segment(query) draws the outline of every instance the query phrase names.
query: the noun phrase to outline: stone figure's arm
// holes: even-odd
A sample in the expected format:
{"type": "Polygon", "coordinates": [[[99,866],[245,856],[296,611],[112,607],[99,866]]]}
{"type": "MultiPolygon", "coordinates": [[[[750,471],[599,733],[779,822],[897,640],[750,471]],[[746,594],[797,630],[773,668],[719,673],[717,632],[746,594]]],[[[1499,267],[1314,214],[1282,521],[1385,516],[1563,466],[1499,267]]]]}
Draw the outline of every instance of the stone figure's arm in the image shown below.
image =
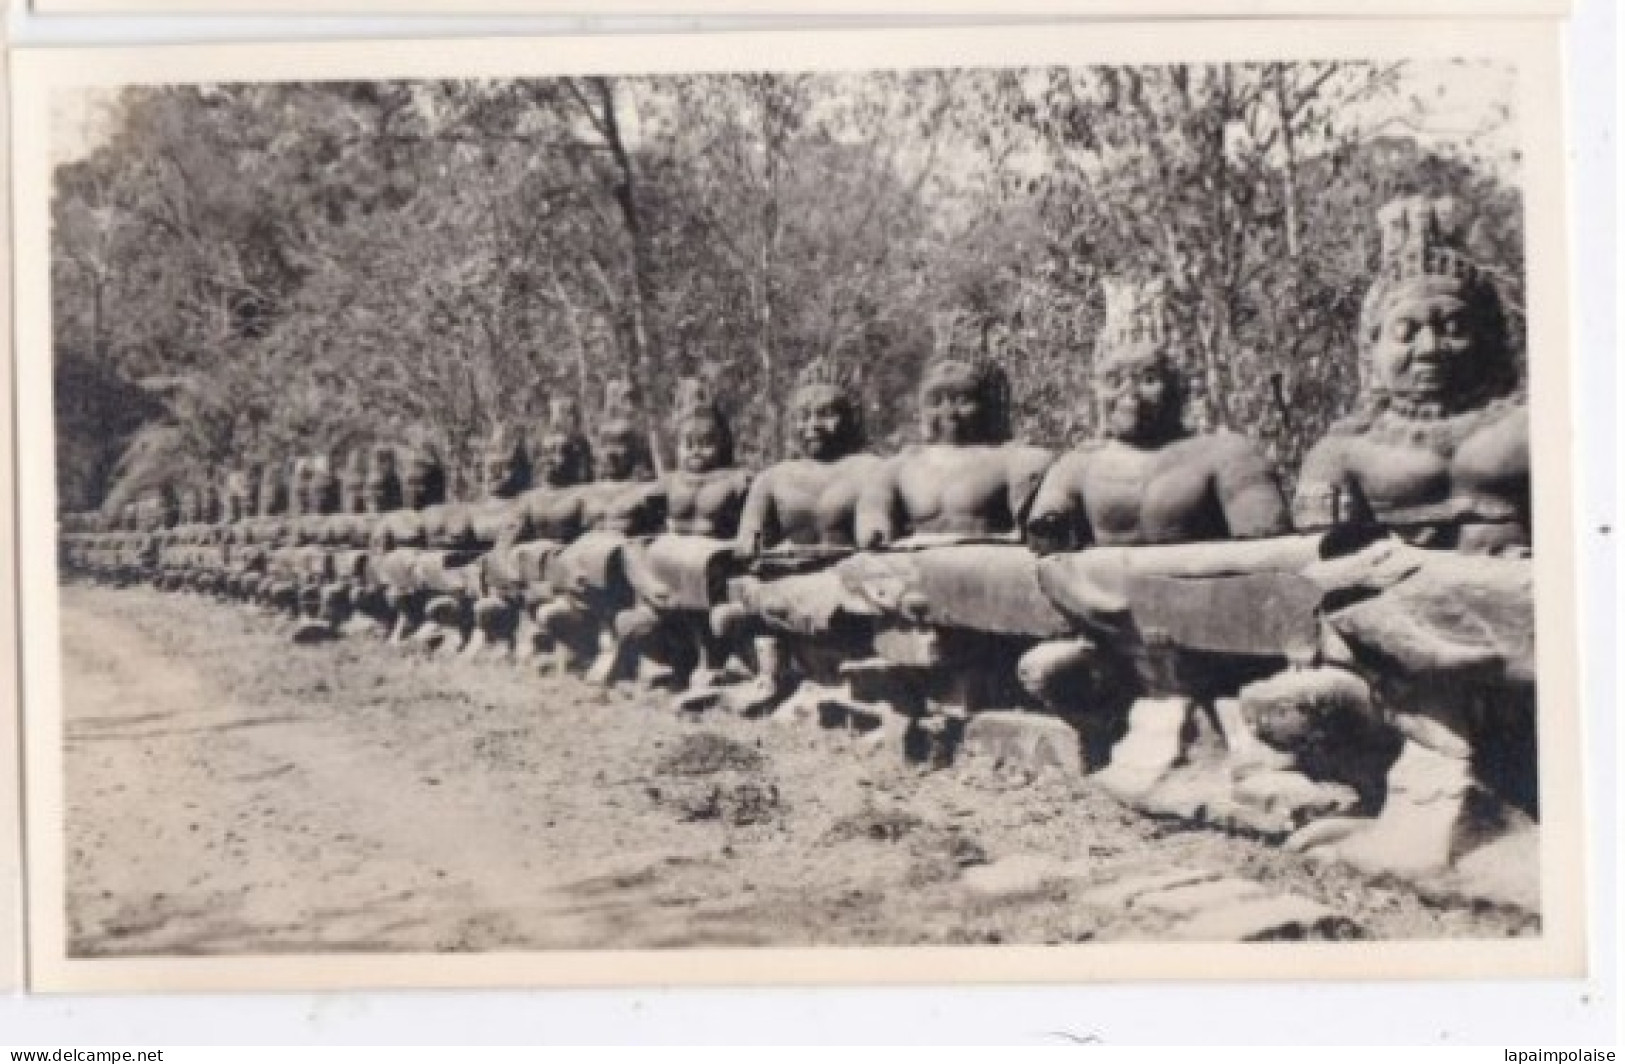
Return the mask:
{"type": "Polygon", "coordinates": [[[1041,554],[1080,549],[1092,539],[1082,489],[1085,469],[1090,456],[1085,452],[1072,452],[1051,465],[1042,480],[1034,497],[1025,525],[1027,540],[1034,550],[1041,554]]]}
{"type": "Polygon", "coordinates": [[[756,479],[751,485],[743,505],[736,537],[736,553],[743,557],[754,557],[762,551],[775,545],[782,536],[775,505],[772,485],[773,475],[770,469],[756,479]]]}
{"type": "Polygon", "coordinates": [[[712,524],[717,538],[730,539],[736,537],[744,504],[753,481],[753,474],[747,470],[738,470],[727,478],[725,496],[720,502],[712,519],[712,524]]]}
{"type": "Polygon", "coordinates": [[[1019,532],[1023,531],[1046,473],[1054,464],[1057,456],[1043,448],[1022,446],[1013,448],[1008,460],[1006,475],[1007,481],[1007,505],[1014,520],[1015,530],[1019,532]]]}
{"type": "Polygon", "coordinates": [[[634,489],[629,495],[617,500],[616,506],[625,516],[625,526],[622,530],[629,535],[644,535],[657,533],[665,529],[668,506],[668,489],[663,481],[656,481],[634,489]]]}
{"type": "Polygon", "coordinates": [[[1357,515],[1360,498],[1358,487],[1346,461],[1347,438],[1332,436],[1323,439],[1310,450],[1301,470],[1292,511],[1293,524],[1302,531],[1320,531],[1348,522],[1357,515]]]}
{"type": "Polygon", "coordinates": [[[900,456],[887,461],[867,476],[859,493],[854,522],[857,545],[860,549],[884,548],[900,536],[903,525],[897,479],[901,460],[900,456]]]}
{"type": "Polygon", "coordinates": [[[1230,535],[1237,538],[1259,538],[1284,534],[1292,529],[1292,519],[1280,485],[1270,464],[1251,441],[1240,435],[1225,433],[1219,437],[1214,476],[1215,487],[1230,535]]]}

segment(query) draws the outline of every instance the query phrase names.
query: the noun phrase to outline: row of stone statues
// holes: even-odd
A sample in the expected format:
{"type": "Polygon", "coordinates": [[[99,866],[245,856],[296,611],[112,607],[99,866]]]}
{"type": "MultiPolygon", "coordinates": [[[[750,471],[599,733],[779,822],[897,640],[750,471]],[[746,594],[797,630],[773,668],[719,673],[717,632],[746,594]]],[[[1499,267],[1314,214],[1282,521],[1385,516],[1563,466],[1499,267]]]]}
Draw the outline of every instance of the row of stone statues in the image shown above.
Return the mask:
{"type": "Polygon", "coordinates": [[[888,457],[865,453],[861,406],[851,381],[828,362],[806,367],[789,407],[797,456],[753,475],[734,466],[729,421],[702,381],[681,382],[670,422],[677,468],[655,478],[625,387],[612,387],[592,440],[573,402],[557,401],[534,453],[517,434],[499,430],[484,453],[482,499],[448,502],[443,467],[433,447],[360,451],[338,472],[319,458],[231,478],[223,497],[186,495],[175,526],[159,531],[65,531],[64,560],[69,569],[240,598],[298,618],[300,641],[368,630],[413,646],[532,658],[606,682],[668,690],[677,712],[734,712],[822,723],[931,764],[966,756],[1014,766],[1090,772],[1110,792],[1147,811],[1205,820],[1376,869],[1429,872],[1453,867],[1526,901],[1533,868],[1506,884],[1510,848],[1531,846],[1536,805],[1528,428],[1499,295],[1463,248],[1453,203],[1410,197],[1382,212],[1382,266],[1362,309],[1360,405],[1309,452],[1290,506],[1261,451],[1242,434],[1191,432],[1183,419],[1185,388],[1156,284],[1113,284],[1092,371],[1103,437],[1063,456],[1012,441],[1008,377],[975,343],[942,343],[918,391],[923,442],[888,457]]]}

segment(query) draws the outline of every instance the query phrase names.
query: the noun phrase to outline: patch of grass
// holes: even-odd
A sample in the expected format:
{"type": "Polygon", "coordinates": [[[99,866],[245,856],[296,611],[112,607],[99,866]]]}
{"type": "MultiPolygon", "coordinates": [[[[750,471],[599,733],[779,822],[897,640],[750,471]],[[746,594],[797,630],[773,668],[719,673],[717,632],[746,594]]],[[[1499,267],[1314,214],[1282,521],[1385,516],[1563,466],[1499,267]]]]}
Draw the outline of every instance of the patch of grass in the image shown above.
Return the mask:
{"type": "Polygon", "coordinates": [[[710,732],[684,736],[675,749],[664,755],[655,766],[654,773],[661,776],[705,776],[727,771],[753,772],[762,769],[765,760],[761,752],[753,746],[710,732]]]}

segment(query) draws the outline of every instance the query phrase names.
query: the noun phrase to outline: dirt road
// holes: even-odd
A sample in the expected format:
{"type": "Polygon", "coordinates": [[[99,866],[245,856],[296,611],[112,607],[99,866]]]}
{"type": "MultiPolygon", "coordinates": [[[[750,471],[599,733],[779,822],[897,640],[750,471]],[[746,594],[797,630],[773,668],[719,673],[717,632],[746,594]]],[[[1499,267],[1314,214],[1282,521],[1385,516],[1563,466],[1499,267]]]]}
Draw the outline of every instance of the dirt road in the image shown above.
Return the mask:
{"type": "Polygon", "coordinates": [[[1080,778],[1023,783],[964,771],[920,773],[830,732],[726,717],[684,721],[638,699],[512,665],[414,657],[368,640],[295,647],[270,618],[238,606],[144,589],[66,588],[63,592],[70,950],[74,955],[983,942],[1046,942],[1252,934],[1224,914],[1285,904],[1313,917],[1281,922],[1281,935],[1419,937],[1533,933],[1539,921],[1522,911],[1422,896],[1408,887],[1321,868],[1253,841],[1152,822],[1120,807],[1080,778]]]}

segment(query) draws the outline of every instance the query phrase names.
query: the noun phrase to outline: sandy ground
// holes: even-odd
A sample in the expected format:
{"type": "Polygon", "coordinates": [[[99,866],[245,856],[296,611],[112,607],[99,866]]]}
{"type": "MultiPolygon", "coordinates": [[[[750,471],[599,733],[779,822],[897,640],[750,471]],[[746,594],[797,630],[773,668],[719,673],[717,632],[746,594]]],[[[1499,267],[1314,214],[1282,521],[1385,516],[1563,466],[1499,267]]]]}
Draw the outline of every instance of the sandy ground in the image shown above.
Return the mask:
{"type": "Polygon", "coordinates": [[[625,692],[608,693],[514,665],[422,658],[368,640],[295,647],[274,621],[243,607],[155,591],[72,586],[63,590],[70,954],[85,955],[843,944],[1045,943],[1168,937],[1176,927],[1167,912],[1125,903],[1112,887],[1162,873],[1202,870],[1322,904],[1340,917],[1325,933],[1386,938],[1536,934],[1534,915],[1316,866],[1251,840],[1149,820],[1120,806],[1079,778],[1014,781],[967,770],[918,772],[833,732],[724,717],[682,720],[625,692]]]}

